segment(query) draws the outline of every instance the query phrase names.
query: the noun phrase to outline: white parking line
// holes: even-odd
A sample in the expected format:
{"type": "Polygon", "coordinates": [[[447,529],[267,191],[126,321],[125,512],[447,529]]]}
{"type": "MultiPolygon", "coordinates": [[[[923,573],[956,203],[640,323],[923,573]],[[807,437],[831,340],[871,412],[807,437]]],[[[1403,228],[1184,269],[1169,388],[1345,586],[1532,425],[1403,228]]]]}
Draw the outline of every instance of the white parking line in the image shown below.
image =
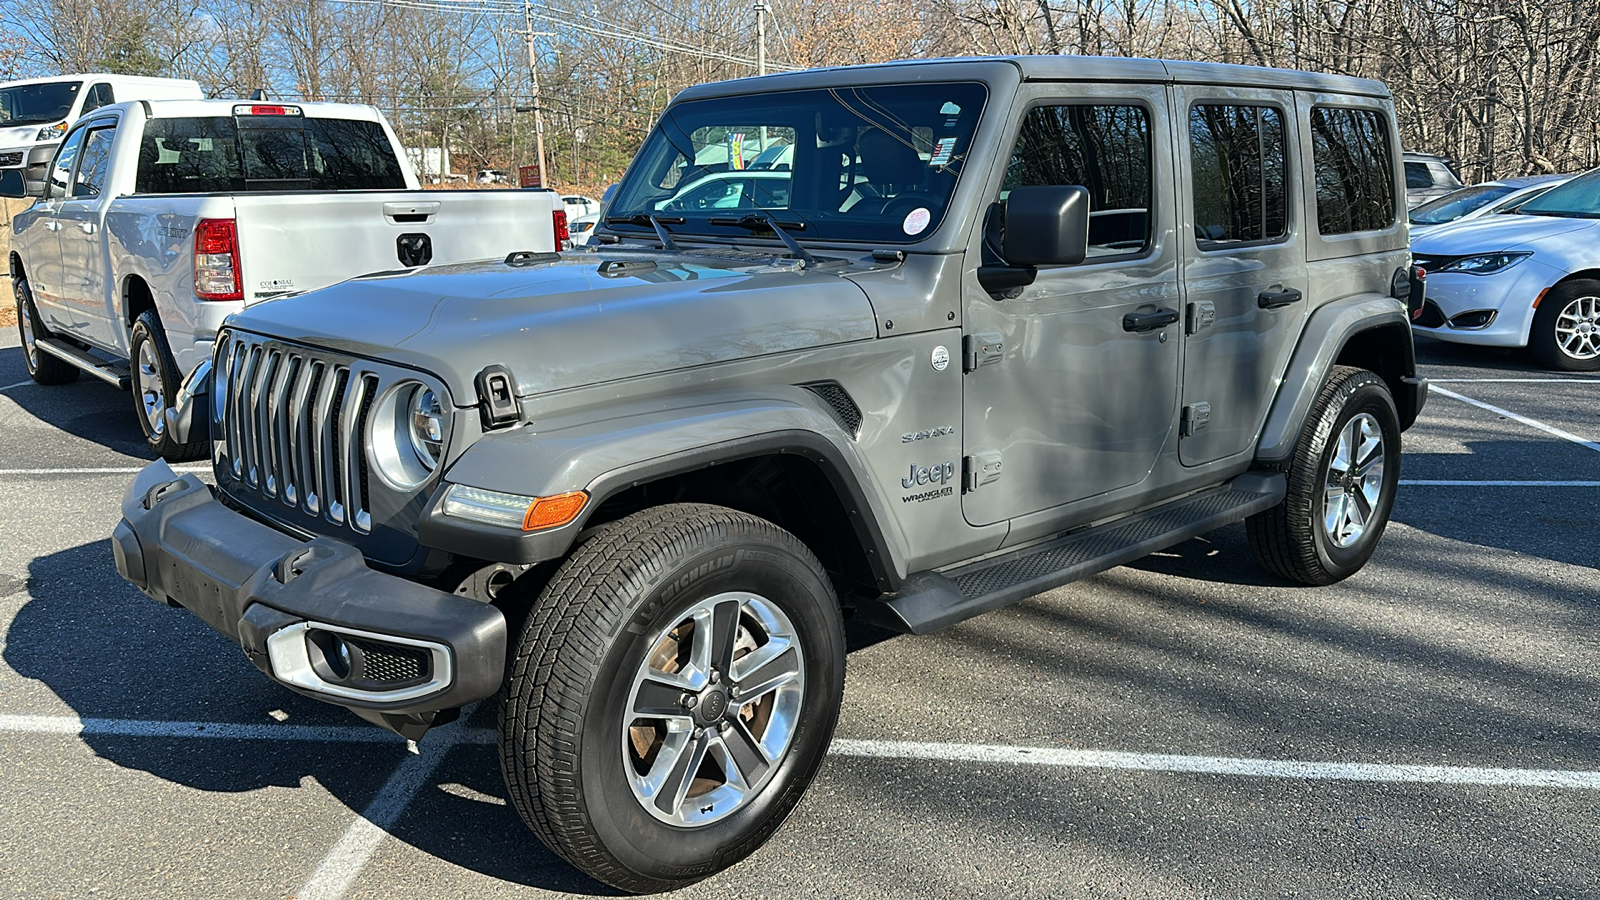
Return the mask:
{"type": "Polygon", "coordinates": [[[35,383],[31,380],[23,381],[2,387],[0,387],[0,393],[17,388],[33,384],[35,383]]]}
{"type": "MultiPolygon", "coordinates": [[[[136,474],[142,471],[144,467],[101,467],[99,468],[16,468],[0,469],[0,475],[24,476],[31,475],[85,475],[108,474],[136,474]]],[[[173,471],[180,474],[188,473],[203,474],[211,471],[209,466],[172,466],[173,471]]]]}
{"type": "MultiPolygon", "coordinates": [[[[837,756],[928,760],[1280,778],[1285,779],[1568,788],[1600,791],[1600,771],[1306,761],[1142,753],[1003,745],[840,739],[833,740],[829,753],[837,756]]],[[[0,715],[0,731],[52,734],[196,738],[200,739],[313,741],[398,744],[401,739],[379,728],[364,726],[301,726],[159,721],[34,715],[0,715]]],[[[494,729],[466,729],[453,725],[435,729],[400,769],[413,773],[422,763],[411,765],[418,757],[427,757],[438,747],[445,751],[459,745],[492,745],[497,738],[494,729]]],[[[390,792],[387,784],[369,808],[370,812],[390,792]]],[[[400,770],[390,780],[397,790],[410,782],[399,782],[400,770]]]]}
{"type": "Polygon", "coordinates": [[[1538,421],[1481,401],[1438,387],[1431,387],[1432,391],[1491,412],[1565,440],[1575,443],[1600,453],[1600,443],[1589,441],[1570,433],[1538,421]]]}
{"type": "Polygon", "coordinates": [[[1585,376],[1573,376],[1571,377],[1536,378],[1488,378],[1428,379],[1429,385],[1445,384],[1485,383],[1490,384],[1501,383],[1526,384],[1563,383],[1588,384],[1600,384],[1600,378],[1585,376]]]}
{"type": "Polygon", "coordinates": [[[424,788],[433,772],[450,750],[460,742],[461,729],[457,724],[437,729],[438,733],[405,759],[296,894],[297,900],[338,900],[347,892],[387,833],[404,812],[417,792],[424,788]]]}
{"type": "Polygon", "coordinates": [[[1470,487],[1578,487],[1588,488],[1600,487],[1600,481],[1521,481],[1505,480],[1501,481],[1489,480],[1455,480],[1403,479],[1398,483],[1403,486],[1437,486],[1470,487]]]}

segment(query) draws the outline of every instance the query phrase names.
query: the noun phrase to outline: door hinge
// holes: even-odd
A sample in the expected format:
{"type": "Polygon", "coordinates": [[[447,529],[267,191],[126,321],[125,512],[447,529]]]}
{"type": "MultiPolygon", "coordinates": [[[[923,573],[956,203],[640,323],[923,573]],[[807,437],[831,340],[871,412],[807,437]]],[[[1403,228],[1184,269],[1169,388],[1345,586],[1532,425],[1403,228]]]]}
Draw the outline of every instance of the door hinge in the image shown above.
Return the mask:
{"type": "Polygon", "coordinates": [[[1205,328],[1213,326],[1215,319],[1215,304],[1210,301],[1196,301],[1188,303],[1186,334],[1193,335],[1205,328]]]}
{"type": "Polygon", "coordinates": [[[1000,362],[1003,358],[1004,347],[1002,335],[995,333],[982,333],[963,336],[963,372],[973,372],[982,366],[1000,362]]]}
{"type": "Polygon", "coordinates": [[[1210,421],[1211,409],[1209,403],[1201,402],[1183,407],[1180,436],[1191,436],[1208,427],[1210,421]]]}
{"type": "Polygon", "coordinates": [[[963,486],[965,492],[972,492],[982,485],[996,481],[1002,476],[1002,455],[1000,451],[982,451],[963,458],[963,486]]]}

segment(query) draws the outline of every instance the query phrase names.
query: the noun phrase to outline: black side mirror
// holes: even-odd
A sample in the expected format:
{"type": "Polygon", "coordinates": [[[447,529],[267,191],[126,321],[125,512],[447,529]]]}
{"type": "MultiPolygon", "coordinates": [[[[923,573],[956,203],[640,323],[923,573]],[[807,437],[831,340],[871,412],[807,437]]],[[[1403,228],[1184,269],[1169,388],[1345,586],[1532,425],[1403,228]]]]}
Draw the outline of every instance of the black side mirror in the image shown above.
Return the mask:
{"type": "Polygon", "coordinates": [[[1032,186],[1012,189],[1006,204],[1003,252],[1007,262],[1014,266],[1078,265],[1087,257],[1089,224],[1090,196],[1086,188],[1079,186],[1032,186]]]}
{"type": "Polygon", "coordinates": [[[1021,288],[1035,281],[1038,265],[1077,265],[1085,260],[1088,247],[1090,196],[1086,188],[1079,186],[1033,186],[1013,188],[1004,204],[994,204],[985,244],[1003,258],[1000,263],[980,266],[977,273],[980,283],[996,298],[1015,297],[1021,288]],[[1003,227],[1004,236],[995,247],[996,226],[1003,227]]]}
{"type": "Polygon", "coordinates": [[[12,169],[0,170],[0,197],[13,198],[23,198],[28,196],[23,170],[12,167],[12,169]]]}

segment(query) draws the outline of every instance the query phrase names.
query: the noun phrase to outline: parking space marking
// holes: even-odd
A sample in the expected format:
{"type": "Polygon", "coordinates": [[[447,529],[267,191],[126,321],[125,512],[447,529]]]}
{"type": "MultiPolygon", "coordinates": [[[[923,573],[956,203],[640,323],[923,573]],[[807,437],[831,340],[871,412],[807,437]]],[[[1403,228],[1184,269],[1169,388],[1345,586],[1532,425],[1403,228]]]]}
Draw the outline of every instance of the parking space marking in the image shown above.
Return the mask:
{"type": "Polygon", "coordinates": [[[438,738],[416,746],[392,775],[296,894],[297,900],[337,900],[345,895],[389,830],[404,812],[415,795],[425,787],[431,775],[448,752],[460,742],[461,729],[458,723],[436,729],[438,738]]]}
{"type": "Polygon", "coordinates": [[[1446,384],[1484,383],[1489,384],[1503,383],[1514,384],[1571,383],[1576,384],[1600,384],[1600,378],[1584,376],[1574,376],[1570,377],[1536,378],[1462,378],[1442,379],[1428,378],[1429,385],[1446,384]]]}
{"type": "Polygon", "coordinates": [[[1600,481],[1573,481],[1481,480],[1461,480],[1403,479],[1398,483],[1403,486],[1439,486],[1472,487],[1579,487],[1585,488],[1600,487],[1600,481]]]}
{"type": "Polygon", "coordinates": [[[1600,771],[1490,768],[1451,766],[1296,761],[1007,746],[847,740],[834,740],[830,753],[849,756],[1091,768],[1289,779],[1580,789],[1600,791],[1600,771]]]}
{"type": "Polygon", "coordinates": [[[36,383],[31,380],[23,381],[2,387],[0,387],[0,393],[1,393],[20,387],[30,385],[36,383]]]}
{"type": "MultiPolygon", "coordinates": [[[[22,476],[35,475],[85,475],[108,474],[136,474],[142,471],[144,467],[100,467],[98,468],[16,468],[0,469],[0,475],[22,476]]],[[[180,474],[189,473],[200,474],[210,472],[211,466],[172,466],[173,471],[180,474]]]]}
{"type": "MultiPolygon", "coordinates": [[[[1123,770],[1286,779],[1556,788],[1600,790],[1600,771],[1285,760],[1052,748],[1032,746],[913,742],[839,738],[834,740],[828,753],[839,756],[1123,770]]],[[[81,718],[73,716],[0,715],[0,731],[84,735],[91,734],[214,739],[394,743],[402,739],[374,726],[296,726],[81,718]]],[[[454,724],[433,730],[417,754],[409,756],[363,814],[363,821],[374,825],[385,814],[402,788],[413,782],[401,778],[425,780],[427,772],[416,774],[416,769],[427,764],[429,773],[441,754],[458,745],[492,745],[497,741],[494,728],[466,729],[454,724]]],[[[350,829],[366,837],[348,839],[353,847],[373,837],[357,822],[350,829]]]]}
{"type": "Polygon", "coordinates": [[[1459,394],[1444,388],[1432,387],[1431,389],[1435,392],[1485,410],[1595,451],[1600,453],[1600,443],[1587,440],[1558,428],[1481,401],[1459,394]]]}

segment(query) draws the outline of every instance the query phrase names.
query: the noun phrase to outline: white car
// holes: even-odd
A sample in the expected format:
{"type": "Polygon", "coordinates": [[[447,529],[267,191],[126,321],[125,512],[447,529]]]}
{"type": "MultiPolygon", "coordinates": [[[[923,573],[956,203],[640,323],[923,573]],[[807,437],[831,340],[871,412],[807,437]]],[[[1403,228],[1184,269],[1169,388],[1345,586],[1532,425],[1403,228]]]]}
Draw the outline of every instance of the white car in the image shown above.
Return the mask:
{"type": "Polygon", "coordinates": [[[582,195],[563,195],[561,199],[564,203],[569,221],[573,221],[580,217],[596,214],[600,211],[601,203],[593,198],[582,195]]]}
{"type": "Polygon", "coordinates": [[[202,99],[205,93],[194,80],[129,76],[104,73],[86,73],[0,83],[0,169],[26,167],[32,157],[39,162],[46,162],[70,126],[80,117],[107,105],[130,100],[202,99]]]}
{"type": "Polygon", "coordinates": [[[1410,234],[1412,241],[1445,225],[1508,211],[1558,185],[1571,179],[1571,175],[1545,175],[1514,178],[1491,181],[1463,188],[1412,209],[1409,213],[1410,234]]]}
{"type": "Polygon", "coordinates": [[[588,247],[594,236],[595,229],[599,222],[601,216],[598,212],[576,217],[569,222],[569,235],[573,247],[588,247]]]}
{"type": "Polygon", "coordinates": [[[1600,168],[1576,177],[1519,206],[1514,212],[1447,225],[1412,242],[1414,262],[1427,271],[1425,303],[1413,322],[1414,332],[1453,342],[1498,347],[1526,347],[1547,368],[1571,371],[1600,371],[1600,263],[1600,168]]]}

